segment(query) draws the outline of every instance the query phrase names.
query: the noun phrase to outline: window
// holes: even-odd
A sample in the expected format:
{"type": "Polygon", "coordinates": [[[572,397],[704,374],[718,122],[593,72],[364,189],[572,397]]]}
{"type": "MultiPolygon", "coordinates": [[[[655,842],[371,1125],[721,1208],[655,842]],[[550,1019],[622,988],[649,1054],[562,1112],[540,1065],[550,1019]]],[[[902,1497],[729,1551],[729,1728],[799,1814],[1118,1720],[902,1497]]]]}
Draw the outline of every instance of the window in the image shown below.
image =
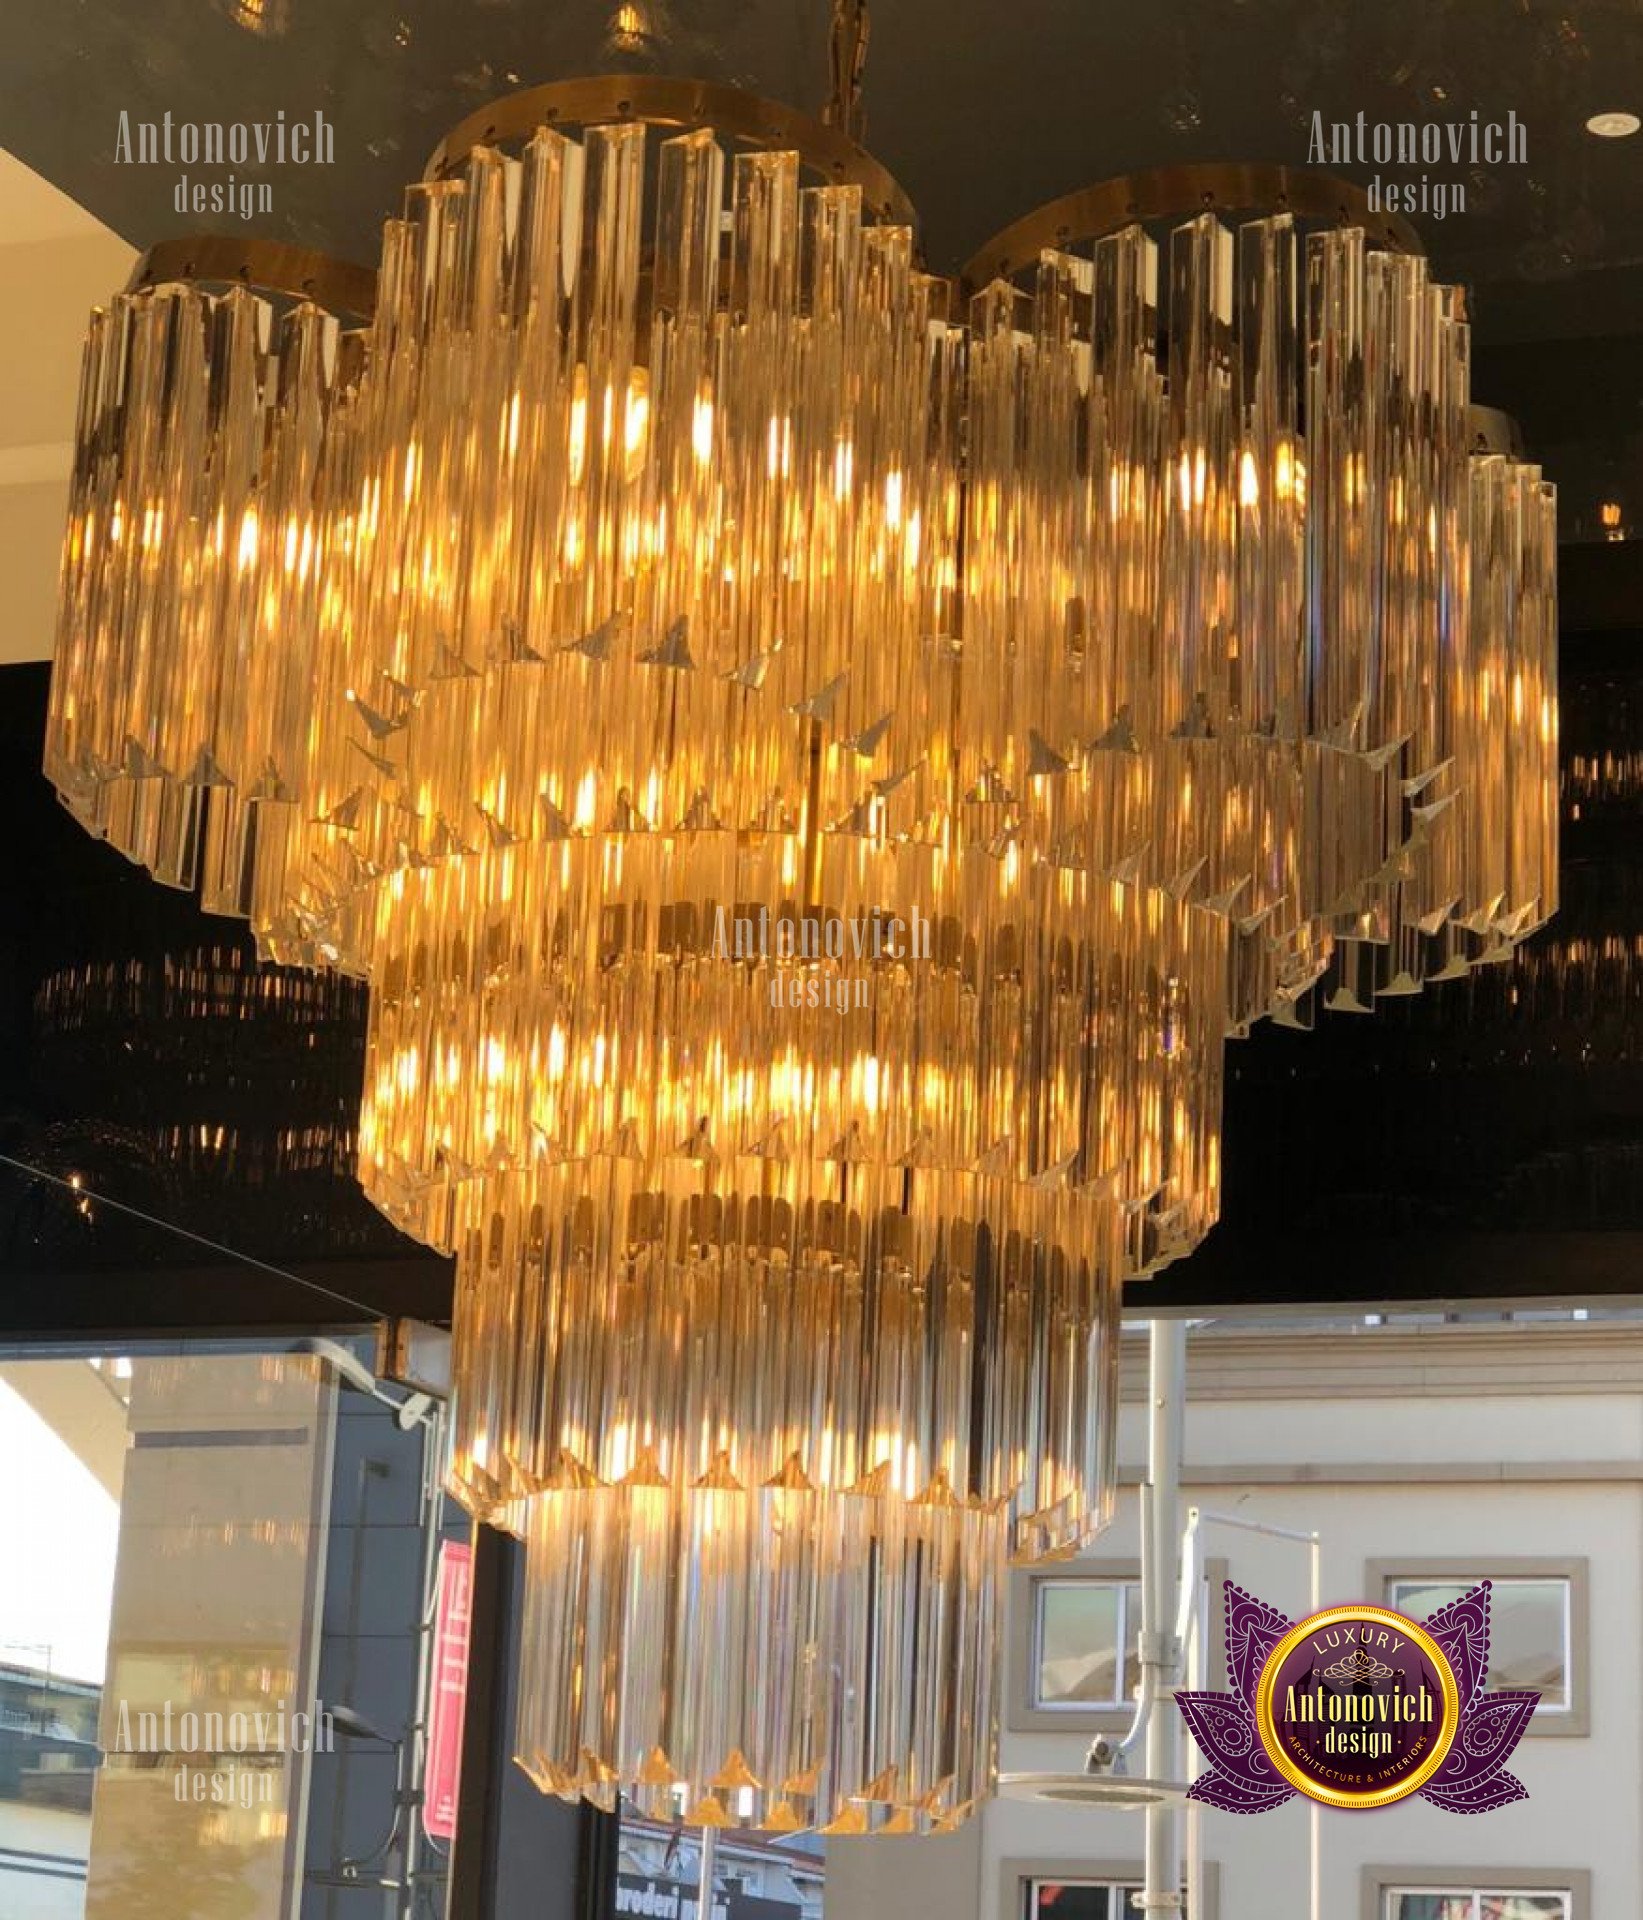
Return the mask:
{"type": "Polygon", "coordinates": [[[823,1920],[825,1859],[823,1840],[813,1833],[783,1834],[734,1829],[720,1833],[714,1865],[710,1917],[701,1901],[701,1834],[696,1830],[645,1818],[625,1799],[619,1804],[618,1852],[614,1916],[646,1916],[648,1920],[823,1920]]]}
{"type": "Polygon", "coordinates": [[[1363,1870],[1362,1920],[1592,1920],[1591,1874],[1584,1870],[1446,1866],[1435,1870],[1415,1867],[1371,1867],[1363,1870]]]}
{"type": "Polygon", "coordinates": [[[1418,1620],[1446,1605],[1487,1577],[1492,1582],[1489,1686],[1493,1688],[1534,1688],[1543,1696],[1528,1730],[1534,1735],[1587,1733],[1588,1727],[1584,1666],[1586,1600],[1585,1562],[1528,1561],[1516,1558],[1492,1563],[1480,1558],[1457,1562],[1426,1560],[1410,1563],[1372,1562],[1371,1569],[1388,1604],[1418,1620]]]}
{"type": "Polygon", "coordinates": [[[1123,1707],[1133,1700],[1139,1684],[1140,1587],[1136,1581],[1046,1578],[1034,1582],[1035,1607],[1032,1706],[1039,1711],[1074,1711],[1123,1707]]]}
{"type": "Polygon", "coordinates": [[[1571,1920],[1574,1912],[1572,1892],[1515,1890],[1509,1888],[1454,1890],[1386,1888],[1383,1895],[1382,1920],[1571,1920]]]}
{"type": "MultiPolygon", "coordinates": [[[[996,1910],[1008,1920],[1137,1920],[1139,1911],[1132,1903],[1144,1884],[1144,1868],[1137,1859],[1005,1859],[1000,1902],[996,1910]]],[[[1219,1920],[1219,1868],[1216,1862],[1204,1862],[1198,1920],[1219,1920]]]]}
{"type": "MultiPolygon", "coordinates": [[[[1129,1724],[1140,1684],[1139,1646],[1142,1616],[1139,1569],[1134,1563],[1089,1560],[1057,1563],[1051,1568],[1017,1568],[1012,1577],[1008,1606],[1006,1727],[1013,1732],[1093,1733],[1119,1731],[1129,1724]]],[[[1207,1685],[1224,1685],[1224,1559],[1208,1559],[1202,1567],[1207,1685]]]]}
{"type": "Polygon", "coordinates": [[[1139,1886],[1117,1885],[1110,1882],[1033,1879],[1026,1887],[1025,1920],[1130,1920],[1130,1898],[1141,1890],[1139,1886]]]}
{"type": "MultiPolygon", "coordinates": [[[[1570,1701],[1570,1588],[1567,1578],[1506,1578],[1493,1582],[1491,1598],[1489,1687],[1540,1689],[1542,1696],[1539,1712],[1568,1712],[1570,1701]]],[[[1388,1604],[1420,1620],[1463,1595],[1473,1583],[1462,1580],[1407,1579],[1388,1582],[1388,1604]]]]}

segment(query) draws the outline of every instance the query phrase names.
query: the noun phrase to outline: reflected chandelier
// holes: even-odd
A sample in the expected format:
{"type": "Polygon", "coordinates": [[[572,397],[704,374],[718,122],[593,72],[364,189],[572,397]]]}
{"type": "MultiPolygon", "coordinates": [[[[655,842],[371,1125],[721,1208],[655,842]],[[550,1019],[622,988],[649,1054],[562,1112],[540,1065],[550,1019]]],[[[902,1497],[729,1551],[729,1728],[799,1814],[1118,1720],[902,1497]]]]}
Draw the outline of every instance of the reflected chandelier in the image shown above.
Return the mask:
{"type": "Polygon", "coordinates": [[[1311,998],[1354,1009],[1501,958],[1555,906],[1554,499],[1534,466],[1474,447],[1464,310],[1396,230],[1297,221],[1363,203],[1343,184],[1247,169],[1233,205],[1290,205],[1231,232],[1208,210],[1174,226],[1162,286],[1145,216],[1181,210],[1169,179],[1080,196],[988,249],[968,303],[916,265],[906,201],[846,131],[719,87],[630,76],[547,86],[496,104],[449,138],[385,235],[379,277],[226,241],[170,243],[90,325],[48,732],[46,770],[84,825],[212,910],[248,916],[264,957],[370,982],[359,1176],[388,1217],[456,1260],[454,1489],[474,1513],[527,1542],[517,1756],[544,1790],[706,1824],[901,1832],[951,1828],[991,1786],[1001,1570],[1079,1551],[1112,1510],[1119,1288],[1194,1247],[1217,1214],[1223,1041],[1265,1015],[1296,1021],[1311,998]],[[305,296],[276,308],[244,281],[305,296]]]}

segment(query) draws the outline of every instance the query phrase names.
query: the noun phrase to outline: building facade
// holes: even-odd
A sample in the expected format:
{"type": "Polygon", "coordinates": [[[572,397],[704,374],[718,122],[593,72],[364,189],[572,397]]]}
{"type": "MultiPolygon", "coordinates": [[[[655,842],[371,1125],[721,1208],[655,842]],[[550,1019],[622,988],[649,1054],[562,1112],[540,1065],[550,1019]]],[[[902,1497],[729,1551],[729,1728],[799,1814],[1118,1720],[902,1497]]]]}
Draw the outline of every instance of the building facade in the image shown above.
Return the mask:
{"type": "Polygon", "coordinates": [[[719,1834],[713,1868],[712,1916],[701,1898],[701,1834],[695,1830],[662,1825],[623,1811],[614,1915],[642,1920],[823,1920],[823,1865],[821,1841],[810,1835],[719,1834]]]}
{"type": "Polygon", "coordinates": [[[68,1678],[40,1665],[0,1661],[0,1915],[6,1920],[79,1920],[84,1911],[95,1770],[101,1757],[96,1738],[101,1688],[97,1683],[68,1678]]]}
{"type": "MultiPolygon", "coordinates": [[[[1318,1811],[1300,1799],[1257,1818],[1193,1809],[1201,1920],[1604,1920],[1636,1913],[1643,1879],[1643,1739],[1635,1709],[1643,1674],[1643,1322],[1560,1317],[1484,1321],[1202,1326],[1190,1338],[1183,1510],[1199,1509],[1209,1686],[1225,1685],[1216,1622],[1225,1578],[1300,1618],[1308,1609],[1312,1566],[1305,1544],[1246,1530],[1248,1522],[1319,1537],[1322,1602],[1370,1599],[1421,1617],[1484,1576],[1495,1582],[1490,1685],[1538,1687],[1543,1701],[1511,1763],[1530,1799],[1480,1818],[1456,1818],[1418,1799],[1365,1815],[1318,1811]]],[[[1145,1444],[1144,1342],[1128,1339],[1121,1449],[1126,1487],[1117,1521],[1087,1558],[1014,1574],[1006,1622],[1001,1767],[1008,1773],[1078,1772],[1097,1733],[1118,1737],[1129,1723],[1137,1660],[1139,1544],[1135,1503],[1145,1444]]],[[[1141,1814],[1001,1798],[955,1840],[838,1842],[829,1849],[828,1912],[854,1920],[1117,1920],[1141,1879],[1141,1814]]]]}

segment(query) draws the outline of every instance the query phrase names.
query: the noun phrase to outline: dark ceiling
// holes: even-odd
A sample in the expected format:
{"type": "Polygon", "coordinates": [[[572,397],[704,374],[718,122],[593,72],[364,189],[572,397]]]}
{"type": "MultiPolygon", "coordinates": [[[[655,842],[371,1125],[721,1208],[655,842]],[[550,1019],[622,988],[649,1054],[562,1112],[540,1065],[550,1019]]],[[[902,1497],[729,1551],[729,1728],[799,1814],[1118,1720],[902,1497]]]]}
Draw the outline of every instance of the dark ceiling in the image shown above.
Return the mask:
{"type": "MultiPolygon", "coordinates": [[[[1414,218],[1440,275],[1468,286],[1478,352],[1473,391],[1530,426],[1529,446],[1559,485],[1562,538],[1597,539],[1615,518],[1634,538],[1643,519],[1643,138],[1599,140],[1584,125],[1597,110],[1643,109],[1643,0],[1060,0],[874,0],[865,94],[868,145],[900,178],[921,211],[927,263],[954,273],[994,232],[1043,201],[1099,179],[1186,159],[1307,163],[1314,113],[1326,124],[1521,121],[1528,141],[1524,163],[1381,169],[1386,184],[1464,190],[1465,210],[1414,218]]],[[[442,135],[474,109],[516,87],[591,72],[638,68],[732,82],[818,112],[828,89],[829,0],[6,0],[6,59],[0,71],[0,143],[137,244],[202,227],[256,231],[374,265],[380,229],[442,135]],[[333,164],[191,171],[189,184],[267,184],[273,209],[248,222],[176,209],[182,166],[119,164],[119,125],[266,122],[283,110],[290,121],[323,112],[334,133],[333,164]]],[[[1373,165],[1343,169],[1369,185],[1373,165]]]]}
{"type": "MultiPolygon", "coordinates": [[[[1327,1014],[1310,1035],[1263,1024],[1229,1049],[1223,1222],[1195,1255],[1129,1291],[1134,1309],[1643,1296],[1643,654],[1643,631],[1627,611],[1643,603],[1643,545],[1588,548],[1566,571],[1561,679],[1563,763],[1562,906],[1513,964],[1380,1006],[1372,1019],[1327,1014]]],[[[363,995],[350,983],[256,967],[243,928],[162,887],[78,830],[38,772],[45,668],[0,669],[0,813],[11,824],[0,923],[0,1330],[336,1321],[337,1305],[7,1165],[5,1158],[65,1180],[383,1310],[436,1318],[448,1311],[449,1269],[375,1216],[351,1176],[363,1047],[363,995]]]]}
{"type": "MultiPolygon", "coordinates": [[[[1441,271],[1474,285],[1480,338],[1521,339],[1632,331],[1643,315],[1643,138],[1605,142],[1583,130],[1596,109],[1643,106],[1643,7],[1629,0],[1389,0],[1329,5],[1316,0],[1080,0],[876,0],[867,75],[868,142],[902,179],[922,212],[929,263],[952,271],[995,230],[1040,201],[1092,180],[1184,158],[1306,162],[1313,111],[1333,121],[1503,120],[1513,111],[1528,131],[1525,165],[1431,167],[1431,179],[1465,187],[1466,212],[1417,222],[1441,271]]],[[[476,106],[523,83],[617,67],[730,80],[809,108],[819,107],[827,76],[827,0],[268,0],[9,0],[0,100],[0,142],[138,244],[199,223],[172,208],[178,168],[119,166],[114,157],[119,120],[234,121],[323,111],[336,130],[334,166],[269,170],[275,212],[258,223],[279,236],[372,261],[378,224],[444,131],[476,106]]],[[[1414,184],[1420,173],[1387,169],[1385,178],[1414,184]]]]}
{"type": "MultiPolygon", "coordinates": [[[[1195,156],[1306,163],[1309,120],[1518,118],[1528,129],[1528,164],[1463,176],[1468,210],[1420,226],[1440,273],[1469,283],[1480,343],[1475,391],[1517,413],[1565,498],[1564,538],[1590,538],[1599,501],[1620,501],[1634,537],[1643,514],[1643,141],[1599,141],[1583,130],[1594,110],[1643,106],[1643,0],[1359,0],[1178,0],[1173,4],[876,0],[866,96],[869,142],[920,205],[929,264],[952,271],[997,228],[1040,201],[1092,179],[1195,156]]],[[[1156,1284],[1155,1301],[1629,1292],[1643,1284],[1643,945],[1637,858],[1643,743],[1643,548],[1591,547],[1564,580],[1602,586],[1604,640],[1565,648],[1565,908],[1517,968],[1309,1038],[1266,1031],[1233,1052],[1225,1223],[1201,1254],[1156,1284]]],[[[62,819],[37,772],[42,674],[18,668],[0,691],[0,780],[16,848],[0,903],[0,1150],[49,1170],[91,1169],[102,1191],[279,1263],[337,1262],[374,1277],[346,1291],[437,1312],[445,1270],[387,1232],[347,1177],[360,1050],[358,997],[339,987],[283,999],[273,1026],[238,934],[133,872],[62,819]]],[[[335,128],[335,165],[270,172],[275,210],[254,229],[371,262],[377,229],[444,130],[496,93],[547,78],[628,65],[729,80],[815,109],[828,73],[826,0],[566,0],[7,0],[0,142],[138,244],[191,226],[171,205],[179,169],[116,165],[118,118],[202,122],[324,114],[335,128]]],[[[188,1315],[154,1296],[154,1273],[179,1258],[175,1240],[10,1173],[0,1185],[0,1269],[10,1273],[12,1325],[188,1315]]],[[[1566,640],[1585,624],[1564,592],[1566,640]]],[[[257,1275],[245,1311],[268,1311],[257,1275]]]]}
{"type": "MultiPolygon", "coordinates": [[[[1643,0],[1183,0],[1149,5],[1133,0],[874,0],[865,96],[868,145],[901,179],[921,212],[927,263],[953,273],[997,230],[1043,201],[1099,179],[1186,159],[1308,163],[1312,123],[1498,122],[1515,113],[1528,137],[1524,163],[1380,170],[1386,184],[1464,190],[1465,210],[1414,218],[1440,275],[1468,286],[1478,352],[1473,391],[1530,427],[1529,446],[1559,485],[1562,538],[1597,539],[1614,519],[1634,538],[1643,521],[1643,138],[1599,140],[1584,128],[1594,111],[1643,107],[1643,0]]],[[[599,71],[644,69],[732,82],[818,112],[828,87],[829,0],[6,0],[6,60],[0,68],[0,143],[137,244],[202,227],[259,232],[374,265],[381,226],[442,135],[481,104],[525,84],[599,71]],[[273,208],[250,222],[177,210],[182,165],[123,165],[115,158],[120,125],[253,122],[324,114],[334,133],[333,164],[190,171],[190,184],[267,185],[273,208]]],[[[1344,169],[1368,186],[1375,165],[1344,169]]]]}

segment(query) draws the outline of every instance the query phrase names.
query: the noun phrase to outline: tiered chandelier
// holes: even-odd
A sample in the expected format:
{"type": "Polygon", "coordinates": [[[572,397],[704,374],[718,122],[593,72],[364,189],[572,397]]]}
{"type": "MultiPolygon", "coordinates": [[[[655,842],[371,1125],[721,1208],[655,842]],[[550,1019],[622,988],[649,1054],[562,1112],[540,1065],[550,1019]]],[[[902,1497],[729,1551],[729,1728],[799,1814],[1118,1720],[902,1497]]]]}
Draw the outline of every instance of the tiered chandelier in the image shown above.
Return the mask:
{"type": "Polygon", "coordinates": [[[528,1543],[518,1756],[543,1789],[703,1823],[863,1832],[950,1828],[992,1781],[996,1614],[1004,1562],[1076,1552],[1111,1513],[1119,1287],[1195,1246],[1217,1214],[1223,1039],[1314,994],[1350,1008],[1504,957],[1556,904],[1553,494],[1533,466],[1472,448],[1464,311],[1415,256],[1347,224],[1300,235],[1293,209],[1229,230],[1208,210],[1174,228],[1161,296],[1154,241],[1130,219],[1019,253],[968,302],[918,268],[899,190],[842,131],[715,87],[627,76],[516,95],[453,135],[386,234],[373,314],[365,278],[262,251],[248,277],[311,289],[278,319],[211,242],[172,247],[91,322],[46,755],[49,775],[85,825],[212,910],[247,915],[266,958],[370,981],[360,1178],[391,1219],[457,1259],[455,1489],[473,1512],[528,1543]]]}

